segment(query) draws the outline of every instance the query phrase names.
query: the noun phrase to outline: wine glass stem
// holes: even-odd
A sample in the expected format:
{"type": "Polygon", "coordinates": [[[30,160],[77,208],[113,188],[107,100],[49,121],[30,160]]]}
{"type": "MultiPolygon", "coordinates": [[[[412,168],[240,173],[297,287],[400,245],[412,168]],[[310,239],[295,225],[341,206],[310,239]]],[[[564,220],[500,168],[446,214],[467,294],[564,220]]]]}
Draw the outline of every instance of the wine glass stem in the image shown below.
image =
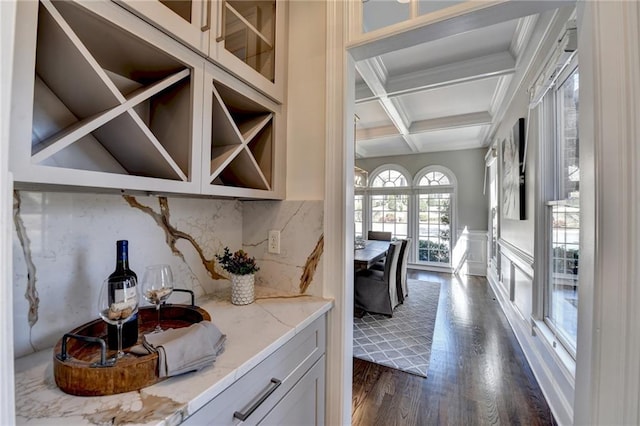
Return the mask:
{"type": "Polygon", "coordinates": [[[117,338],[118,346],[118,351],[116,357],[120,358],[125,355],[122,349],[122,330],[123,326],[120,322],[117,324],[118,340],[117,338]]]}
{"type": "Polygon", "coordinates": [[[158,303],[156,304],[157,318],[157,324],[155,330],[158,331],[162,331],[160,324],[160,303],[158,303]]]}

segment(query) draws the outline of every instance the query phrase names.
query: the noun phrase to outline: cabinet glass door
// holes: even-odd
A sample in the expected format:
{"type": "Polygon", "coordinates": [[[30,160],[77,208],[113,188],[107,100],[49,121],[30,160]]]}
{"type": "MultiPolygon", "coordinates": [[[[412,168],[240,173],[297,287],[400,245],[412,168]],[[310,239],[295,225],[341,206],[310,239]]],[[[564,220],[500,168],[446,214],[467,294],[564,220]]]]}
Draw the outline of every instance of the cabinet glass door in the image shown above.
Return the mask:
{"type": "Polygon", "coordinates": [[[275,38],[275,16],[276,4],[275,0],[256,0],[252,1],[236,0],[224,0],[222,36],[225,50],[232,54],[270,81],[274,82],[275,38]]]}
{"type": "Polygon", "coordinates": [[[209,47],[209,33],[211,29],[211,4],[214,0],[113,0],[118,4],[133,13],[181,41],[203,53],[207,54],[209,47]]]}
{"type": "Polygon", "coordinates": [[[284,64],[283,49],[285,38],[285,9],[286,3],[281,0],[223,0],[216,4],[216,29],[215,39],[210,42],[217,47],[212,49],[211,56],[217,63],[274,100],[281,102],[283,95],[283,83],[279,77],[282,73],[282,68],[284,64]]]}

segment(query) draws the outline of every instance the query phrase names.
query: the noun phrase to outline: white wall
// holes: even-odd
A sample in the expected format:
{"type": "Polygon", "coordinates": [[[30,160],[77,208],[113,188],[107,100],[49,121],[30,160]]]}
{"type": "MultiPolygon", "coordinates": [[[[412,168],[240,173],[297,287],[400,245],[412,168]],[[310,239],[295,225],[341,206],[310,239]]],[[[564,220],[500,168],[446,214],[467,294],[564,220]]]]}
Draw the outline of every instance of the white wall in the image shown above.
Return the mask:
{"type": "Polygon", "coordinates": [[[325,44],[326,24],[326,5],[324,1],[309,0],[289,2],[289,50],[287,118],[287,200],[324,200],[325,152],[325,100],[326,52],[325,44]]]}
{"type": "MultiPolygon", "coordinates": [[[[535,209],[534,203],[535,199],[536,159],[536,154],[538,142],[537,128],[530,122],[532,117],[527,117],[528,103],[528,84],[524,84],[517,93],[497,131],[495,139],[499,142],[499,161],[502,162],[502,142],[508,138],[509,133],[519,118],[525,118],[525,126],[529,126],[525,171],[526,213],[525,220],[517,220],[504,218],[504,209],[500,207],[501,217],[500,238],[517,247],[529,255],[534,255],[534,243],[535,223],[534,219],[535,209]]],[[[502,203],[502,184],[499,176],[499,199],[502,203]]]]}
{"type": "Polygon", "coordinates": [[[458,183],[457,194],[458,218],[457,228],[462,230],[466,227],[470,230],[487,230],[488,220],[488,189],[483,195],[483,187],[486,149],[475,149],[469,150],[451,151],[409,155],[356,159],[356,165],[370,172],[379,166],[385,164],[397,164],[402,166],[410,173],[412,178],[423,168],[427,166],[438,165],[446,167],[454,173],[458,183]]]}

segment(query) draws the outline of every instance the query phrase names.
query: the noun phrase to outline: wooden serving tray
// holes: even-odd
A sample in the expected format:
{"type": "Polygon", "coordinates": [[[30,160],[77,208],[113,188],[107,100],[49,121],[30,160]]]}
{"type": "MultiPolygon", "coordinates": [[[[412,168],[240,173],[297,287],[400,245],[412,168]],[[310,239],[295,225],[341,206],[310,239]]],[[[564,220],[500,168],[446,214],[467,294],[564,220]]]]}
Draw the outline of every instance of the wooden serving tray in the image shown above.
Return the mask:
{"type": "MultiPolygon", "coordinates": [[[[101,359],[101,348],[99,344],[82,341],[74,338],[65,339],[68,334],[87,336],[106,340],[107,332],[107,324],[98,318],[73,330],[60,340],[54,348],[53,365],[55,382],[62,391],[69,394],[81,396],[95,396],[116,394],[140,389],[154,384],[164,379],[158,378],[158,355],[154,353],[142,356],[129,353],[111,366],[95,366],[101,359]],[[66,359],[62,360],[63,346],[66,346],[66,359]]],[[[210,321],[210,315],[204,310],[196,306],[167,304],[161,307],[161,325],[163,329],[185,327],[204,320],[210,321]]],[[[155,307],[143,307],[138,310],[139,336],[153,331],[156,325],[157,317],[155,307]]],[[[116,351],[107,350],[106,358],[112,358],[116,351]]]]}

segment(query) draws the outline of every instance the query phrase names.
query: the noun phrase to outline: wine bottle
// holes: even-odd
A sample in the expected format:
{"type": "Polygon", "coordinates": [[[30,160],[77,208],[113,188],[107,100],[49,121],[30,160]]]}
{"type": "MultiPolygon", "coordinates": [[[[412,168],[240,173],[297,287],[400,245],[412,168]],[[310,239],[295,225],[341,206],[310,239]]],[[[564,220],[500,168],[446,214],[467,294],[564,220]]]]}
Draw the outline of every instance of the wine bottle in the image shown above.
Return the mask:
{"type": "MultiPolygon", "coordinates": [[[[108,276],[109,288],[109,298],[112,303],[118,301],[118,292],[122,292],[122,285],[118,279],[124,277],[134,277],[137,281],[137,275],[129,268],[128,257],[128,240],[119,240],[116,244],[117,249],[116,268],[114,272],[108,276]]],[[[122,348],[134,346],[138,339],[138,314],[136,313],[128,320],[123,324],[122,333],[122,348]]],[[[117,349],[118,345],[117,338],[118,334],[116,325],[108,325],[108,345],[109,349],[117,349]]]]}

